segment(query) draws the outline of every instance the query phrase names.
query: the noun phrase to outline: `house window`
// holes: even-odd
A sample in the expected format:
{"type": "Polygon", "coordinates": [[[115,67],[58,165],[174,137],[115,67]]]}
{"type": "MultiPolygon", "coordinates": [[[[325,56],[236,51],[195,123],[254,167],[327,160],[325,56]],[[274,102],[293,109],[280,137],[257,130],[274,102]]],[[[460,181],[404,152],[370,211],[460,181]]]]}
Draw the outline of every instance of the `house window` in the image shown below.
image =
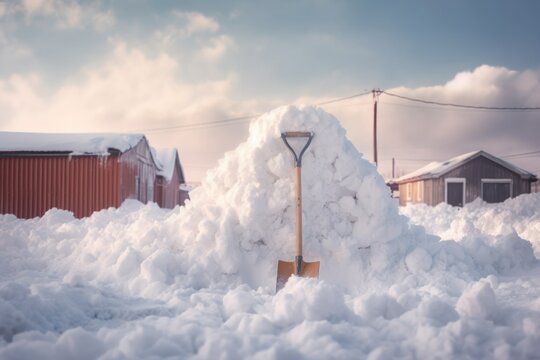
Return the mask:
{"type": "Polygon", "coordinates": [[[485,201],[489,203],[496,203],[505,201],[507,199],[512,197],[512,179],[481,179],[481,198],[485,201]]]}
{"type": "Polygon", "coordinates": [[[419,181],[415,184],[417,184],[417,201],[422,202],[423,202],[424,198],[424,190],[423,181],[419,181]]]}
{"type": "Polygon", "coordinates": [[[466,183],[466,178],[445,178],[445,202],[453,206],[459,206],[461,207],[465,205],[466,183]]]}

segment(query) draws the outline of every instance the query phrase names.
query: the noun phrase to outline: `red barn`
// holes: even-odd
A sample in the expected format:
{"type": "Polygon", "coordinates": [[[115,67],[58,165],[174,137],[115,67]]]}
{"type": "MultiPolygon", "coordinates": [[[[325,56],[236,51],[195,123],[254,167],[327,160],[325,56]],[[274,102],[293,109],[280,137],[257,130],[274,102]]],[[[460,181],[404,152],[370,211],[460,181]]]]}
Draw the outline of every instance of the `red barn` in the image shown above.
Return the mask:
{"type": "Polygon", "coordinates": [[[47,210],[54,207],[72,211],[76,217],[86,217],[99,210],[110,207],[118,207],[125,199],[136,199],[144,203],[154,200],[156,175],[161,169],[153,155],[146,137],[140,134],[57,134],[0,132],[0,213],[4,214],[9,213],[21,218],[30,218],[43,215],[47,210]]]}
{"type": "Polygon", "coordinates": [[[164,149],[156,151],[156,156],[160,169],[157,173],[155,191],[155,200],[158,205],[163,208],[169,208],[171,209],[178,205],[182,206],[188,197],[188,192],[185,186],[182,186],[186,184],[177,149],[164,149]]]}

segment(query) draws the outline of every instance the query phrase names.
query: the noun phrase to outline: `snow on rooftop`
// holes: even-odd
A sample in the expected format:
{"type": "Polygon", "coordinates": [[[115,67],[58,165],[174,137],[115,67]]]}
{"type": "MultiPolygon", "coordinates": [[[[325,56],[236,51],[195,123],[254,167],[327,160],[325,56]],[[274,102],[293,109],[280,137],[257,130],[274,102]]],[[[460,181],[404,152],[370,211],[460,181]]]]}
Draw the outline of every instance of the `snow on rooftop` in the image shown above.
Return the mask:
{"type": "Polygon", "coordinates": [[[396,182],[427,175],[433,176],[435,177],[440,175],[447,171],[454,166],[471,157],[479,153],[481,151],[474,151],[469,153],[468,153],[457,156],[449,160],[438,162],[434,161],[423,167],[401,177],[395,179],[396,182]]]}
{"type": "Polygon", "coordinates": [[[141,134],[83,133],[72,134],[66,133],[35,133],[13,132],[0,132],[0,152],[67,152],[75,155],[80,154],[86,154],[107,155],[110,148],[115,149],[121,152],[124,152],[136,146],[144,136],[141,134]]]}
{"type": "Polygon", "coordinates": [[[158,174],[164,177],[169,182],[172,178],[174,173],[174,169],[176,162],[177,152],[177,148],[172,148],[168,149],[164,148],[160,149],[156,149],[152,148],[153,153],[155,158],[158,163],[159,171],[158,169],[158,174]]]}
{"type": "Polygon", "coordinates": [[[415,208],[419,217],[438,222],[454,233],[445,233],[445,242],[420,226],[413,226],[392,200],[383,179],[374,166],[355,149],[337,119],[317,107],[281,107],[252,121],[248,139],[226,155],[191,194],[188,205],[170,210],[128,199],[119,209],[107,209],[80,220],[65,211],[52,209],[41,218],[23,220],[0,214],[0,359],[188,358],[199,359],[363,358],[378,359],[533,358],[538,355],[540,267],[529,240],[540,239],[540,195],[523,196],[505,202],[504,208],[478,203],[477,223],[467,216],[459,217],[453,210],[441,211],[441,218],[429,215],[425,207],[415,208]],[[280,138],[281,131],[314,131],[315,137],[303,160],[302,177],[305,261],[321,261],[320,279],[291,278],[283,290],[275,294],[277,260],[293,261],[295,231],[293,159],[280,138]]]}

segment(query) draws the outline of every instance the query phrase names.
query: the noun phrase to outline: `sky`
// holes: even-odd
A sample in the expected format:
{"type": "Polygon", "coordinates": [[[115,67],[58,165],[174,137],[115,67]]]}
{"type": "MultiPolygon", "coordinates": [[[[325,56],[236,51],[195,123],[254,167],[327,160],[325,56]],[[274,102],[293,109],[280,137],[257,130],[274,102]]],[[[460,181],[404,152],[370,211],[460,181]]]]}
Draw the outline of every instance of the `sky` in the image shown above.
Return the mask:
{"type": "MultiPolygon", "coordinates": [[[[331,1],[327,0],[257,1],[214,1],[0,0],[0,131],[53,132],[101,132],[144,133],[155,148],[177,147],[188,182],[198,182],[226,153],[248,138],[249,119],[232,120],[267,112],[279,106],[294,104],[316,105],[334,99],[365,93],[369,94],[321,106],[340,120],[351,141],[368,159],[373,160],[372,128],[373,106],[372,89],[431,101],[493,107],[540,107],[540,33],[537,20],[540,3],[534,0],[422,1],[331,1]]],[[[484,150],[535,173],[540,173],[540,111],[501,111],[455,108],[413,102],[382,94],[378,106],[378,169],[386,178],[391,177],[393,157],[396,177],[434,161],[442,161],[470,151],[484,150]]]]}

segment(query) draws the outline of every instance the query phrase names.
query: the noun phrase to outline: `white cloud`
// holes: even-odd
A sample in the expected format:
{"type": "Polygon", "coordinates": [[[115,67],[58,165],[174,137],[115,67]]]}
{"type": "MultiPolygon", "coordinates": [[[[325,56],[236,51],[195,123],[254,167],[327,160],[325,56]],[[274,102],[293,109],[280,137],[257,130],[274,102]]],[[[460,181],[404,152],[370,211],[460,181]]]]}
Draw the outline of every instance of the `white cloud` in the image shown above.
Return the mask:
{"type": "Polygon", "coordinates": [[[96,131],[104,128],[127,129],[139,129],[163,125],[172,120],[189,121],[208,111],[208,107],[226,108],[230,82],[227,78],[200,84],[187,84],[178,78],[177,72],[179,65],[175,59],[164,53],[151,57],[136,48],[129,48],[123,44],[118,44],[114,51],[106,61],[98,66],[88,69],[80,76],[78,81],[68,81],[52,94],[45,94],[38,92],[34,77],[28,79],[23,76],[16,76],[4,82],[5,94],[12,92],[11,108],[13,124],[19,127],[28,129],[61,131],[69,129],[73,131],[96,131]],[[30,93],[33,95],[28,98],[37,100],[31,108],[45,107],[29,117],[17,99],[30,93]]]}
{"type": "MultiPolygon", "coordinates": [[[[380,167],[384,174],[391,174],[391,158],[395,157],[399,170],[407,172],[424,165],[422,161],[412,161],[413,159],[442,160],[474,150],[484,150],[498,156],[529,151],[540,150],[538,135],[540,131],[539,111],[531,112],[523,111],[517,112],[476,110],[437,106],[407,101],[383,94],[380,98],[378,109],[378,154],[380,167]]],[[[442,102],[485,106],[506,107],[531,107],[540,105],[540,71],[531,70],[520,72],[501,67],[482,65],[471,71],[460,72],[452,79],[443,85],[415,88],[400,87],[386,90],[389,92],[415,98],[442,102]]],[[[324,106],[327,110],[333,113],[342,121],[354,143],[371,160],[373,155],[372,146],[373,102],[370,95],[350,101],[324,106]]],[[[540,169],[538,162],[534,163],[534,157],[513,160],[519,165],[531,171],[540,169]]]]}
{"type": "Polygon", "coordinates": [[[20,43],[13,38],[8,36],[0,30],[0,60],[0,65],[4,62],[10,62],[17,61],[21,59],[30,57],[32,54],[32,50],[28,47],[20,43]]]}
{"type": "Polygon", "coordinates": [[[7,14],[7,4],[6,4],[2,2],[0,2],[0,18],[7,14]]]}
{"type": "Polygon", "coordinates": [[[159,43],[166,46],[173,44],[180,39],[184,39],[189,38],[195,35],[206,35],[218,32],[220,27],[218,22],[216,20],[201,13],[195,12],[183,12],[175,11],[173,14],[176,20],[180,20],[179,24],[175,23],[167,26],[163,29],[155,32],[154,35],[159,43]]]}
{"type": "Polygon", "coordinates": [[[50,14],[54,12],[55,5],[54,0],[22,0],[22,4],[25,11],[30,14],[38,13],[45,14],[50,14]]]}
{"type": "Polygon", "coordinates": [[[39,75],[35,74],[28,74],[24,76],[14,74],[5,79],[0,79],[0,128],[5,130],[10,128],[17,127],[17,122],[23,119],[31,119],[42,109],[45,104],[39,93],[41,88],[41,79],[39,75]]]}
{"type": "Polygon", "coordinates": [[[215,61],[220,59],[224,56],[228,49],[229,49],[234,45],[234,41],[232,37],[225,35],[221,35],[210,39],[208,45],[201,49],[200,54],[203,59],[209,61],[215,61]]]}
{"type": "Polygon", "coordinates": [[[190,53],[195,54],[197,61],[203,60],[210,62],[219,60],[236,44],[232,36],[225,34],[216,34],[219,30],[219,23],[214,19],[197,12],[174,12],[175,18],[181,20],[181,24],[171,24],[161,29],[154,32],[154,43],[164,49],[173,49],[177,46],[184,46],[190,48],[190,53]]]}
{"type": "MultiPolygon", "coordinates": [[[[273,106],[283,105],[283,102],[234,101],[235,75],[191,84],[179,74],[184,73],[183,63],[164,52],[152,57],[140,49],[120,43],[102,63],[86,70],[54,90],[48,91],[37,74],[13,75],[0,80],[0,130],[65,132],[104,131],[130,132],[220,120],[268,110],[273,106]]],[[[446,108],[409,102],[381,94],[378,112],[379,169],[385,174],[390,175],[391,158],[395,156],[398,173],[413,170],[425,164],[411,159],[443,160],[465,152],[481,149],[498,156],[540,149],[538,138],[540,131],[539,112],[503,112],[446,108]]],[[[459,73],[445,84],[427,87],[387,89],[393,93],[430,100],[489,106],[538,106],[540,102],[540,70],[514,71],[504,68],[483,65],[471,71],[459,73]]],[[[197,129],[186,129],[146,133],[156,147],[178,146],[189,181],[198,180],[207,168],[214,166],[225,151],[232,149],[247,137],[247,122],[234,125],[197,129]]],[[[347,130],[349,138],[368,159],[372,160],[372,129],[373,105],[371,95],[323,107],[339,119],[347,130]]],[[[540,170],[536,157],[512,160],[518,165],[530,171],[540,170]]],[[[304,98],[297,102],[312,104],[324,100],[304,98]]]]}
{"type": "Polygon", "coordinates": [[[108,28],[114,25],[115,19],[111,10],[102,10],[98,1],[91,1],[79,2],[71,0],[22,0],[20,6],[16,9],[26,15],[27,21],[31,21],[37,17],[50,18],[54,20],[57,27],[63,29],[68,29],[82,27],[89,25],[100,31],[108,28]]]}
{"type": "Polygon", "coordinates": [[[211,33],[219,31],[219,24],[216,20],[201,13],[197,12],[182,12],[176,11],[174,13],[175,17],[179,19],[185,23],[182,28],[184,33],[189,36],[196,33],[203,33],[207,32],[211,33]]]}
{"type": "MultiPolygon", "coordinates": [[[[16,75],[0,80],[0,130],[50,132],[139,132],[143,130],[218,120],[253,112],[249,105],[233,102],[231,92],[233,76],[197,83],[189,83],[179,75],[182,71],[182,64],[166,53],[150,56],[142,50],[119,43],[105,61],[84,71],[52,91],[45,89],[37,75],[16,75]]],[[[232,149],[237,143],[238,137],[225,135],[230,129],[239,130],[234,127],[217,128],[223,140],[209,142],[189,131],[148,133],[153,145],[158,147],[175,146],[183,152],[183,162],[194,166],[194,170],[187,168],[188,176],[199,178],[207,167],[214,163],[223,152],[232,149]]],[[[203,129],[202,134],[216,129],[203,129]]]]}
{"type": "Polygon", "coordinates": [[[113,13],[111,9],[107,11],[95,11],[92,16],[92,23],[95,29],[99,31],[103,31],[113,26],[115,22],[115,18],[113,13]]]}

